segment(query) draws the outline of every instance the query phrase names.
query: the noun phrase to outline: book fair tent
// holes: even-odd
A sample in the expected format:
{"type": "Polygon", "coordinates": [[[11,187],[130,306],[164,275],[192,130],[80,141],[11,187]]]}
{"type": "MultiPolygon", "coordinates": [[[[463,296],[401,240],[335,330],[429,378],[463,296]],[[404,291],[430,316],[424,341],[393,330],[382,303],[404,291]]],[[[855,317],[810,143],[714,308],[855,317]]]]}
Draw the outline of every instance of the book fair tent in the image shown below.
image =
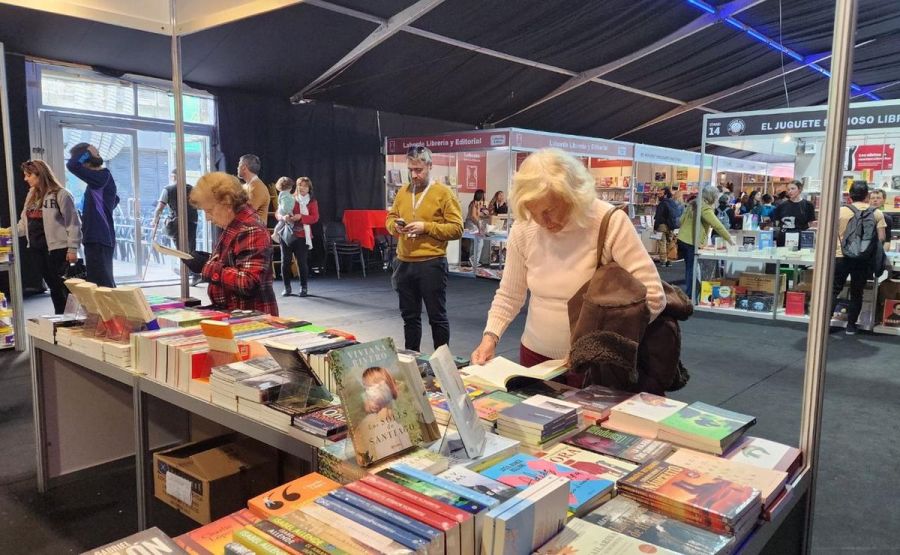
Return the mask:
{"type": "MultiPolygon", "coordinates": [[[[181,185],[184,181],[184,124],[180,97],[183,85],[215,94],[218,104],[218,148],[230,164],[243,152],[258,151],[274,176],[303,167],[327,176],[334,185],[321,202],[333,217],[349,207],[379,204],[384,190],[359,184],[383,183],[384,171],[383,137],[409,135],[411,129],[432,126],[435,132],[477,127],[518,127],[687,149],[700,147],[702,120],[707,114],[832,103],[832,129],[825,141],[825,153],[843,150],[839,121],[848,101],[900,99],[899,8],[892,2],[861,1],[855,21],[830,1],[782,2],[775,0],[650,0],[485,2],[476,0],[431,0],[181,1],[137,2],[0,1],[0,33],[9,85],[2,83],[6,182],[13,183],[13,160],[28,159],[24,57],[85,66],[115,78],[138,75],[172,81],[181,185]],[[842,50],[832,53],[832,34],[842,50]],[[841,83],[849,83],[849,94],[841,95],[841,83]]],[[[810,317],[810,353],[804,387],[801,441],[805,468],[794,484],[798,508],[808,507],[813,493],[823,386],[825,309],[821,306],[810,317]]],[[[825,165],[822,182],[833,181],[840,168],[825,165]]],[[[823,244],[834,244],[833,225],[824,227],[823,244]]],[[[836,214],[834,198],[823,204],[824,214],[836,214]]],[[[827,284],[819,274],[814,288],[824,296],[827,284]]],[[[16,198],[10,190],[9,216],[16,216],[16,198]]],[[[829,257],[824,248],[817,255],[817,267],[829,257]]],[[[812,518],[805,509],[801,521],[812,518]]]]}

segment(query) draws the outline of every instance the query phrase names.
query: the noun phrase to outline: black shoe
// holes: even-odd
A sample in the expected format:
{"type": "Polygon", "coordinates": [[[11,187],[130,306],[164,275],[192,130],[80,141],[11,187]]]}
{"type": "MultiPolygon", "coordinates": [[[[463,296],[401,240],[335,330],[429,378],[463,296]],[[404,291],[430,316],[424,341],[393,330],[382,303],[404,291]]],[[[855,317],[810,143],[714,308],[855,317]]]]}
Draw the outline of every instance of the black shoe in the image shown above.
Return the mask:
{"type": "Polygon", "coordinates": [[[292,295],[292,293],[290,289],[286,289],[282,292],[281,296],[283,297],[287,297],[292,295]]]}
{"type": "Polygon", "coordinates": [[[305,288],[303,288],[299,294],[299,297],[308,297],[308,290],[305,288]]]}
{"type": "Polygon", "coordinates": [[[858,328],[857,325],[853,324],[848,324],[845,330],[845,334],[848,335],[854,335],[858,332],[858,328]]]}

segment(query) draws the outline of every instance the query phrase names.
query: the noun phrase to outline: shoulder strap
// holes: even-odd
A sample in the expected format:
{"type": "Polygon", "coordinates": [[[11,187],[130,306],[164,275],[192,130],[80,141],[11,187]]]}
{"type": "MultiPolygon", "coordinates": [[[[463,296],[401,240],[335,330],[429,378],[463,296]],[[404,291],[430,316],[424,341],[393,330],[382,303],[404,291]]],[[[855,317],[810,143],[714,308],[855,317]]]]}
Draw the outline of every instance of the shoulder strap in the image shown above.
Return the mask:
{"type": "Polygon", "coordinates": [[[597,262],[596,267],[599,268],[602,266],[602,256],[610,220],[613,214],[618,208],[614,207],[606,213],[601,222],[598,233],[597,254],[597,262]]]}

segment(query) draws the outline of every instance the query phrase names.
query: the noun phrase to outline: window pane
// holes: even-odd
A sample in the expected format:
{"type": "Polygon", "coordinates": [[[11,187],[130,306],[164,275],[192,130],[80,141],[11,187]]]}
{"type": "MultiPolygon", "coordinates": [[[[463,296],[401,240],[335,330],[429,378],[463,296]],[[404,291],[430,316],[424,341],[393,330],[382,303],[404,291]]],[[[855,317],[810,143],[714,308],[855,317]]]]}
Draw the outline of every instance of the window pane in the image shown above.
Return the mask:
{"type": "Polygon", "coordinates": [[[41,72],[41,82],[42,104],[46,106],[52,106],[108,113],[134,115],[134,99],[132,86],[114,81],[82,75],[76,75],[44,67],[41,72]]]}
{"type": "MultiPolygon", "coordinates": [[[[138,116],[169,120],[174,120],[174,99],[170,92],[138,86],[138,116]]],[[[193,123],[213,125],[215,121],[214,99],[210,98],[191,95],[183,95],[184,103],[184,116],[186,122],[193,123]]]]}

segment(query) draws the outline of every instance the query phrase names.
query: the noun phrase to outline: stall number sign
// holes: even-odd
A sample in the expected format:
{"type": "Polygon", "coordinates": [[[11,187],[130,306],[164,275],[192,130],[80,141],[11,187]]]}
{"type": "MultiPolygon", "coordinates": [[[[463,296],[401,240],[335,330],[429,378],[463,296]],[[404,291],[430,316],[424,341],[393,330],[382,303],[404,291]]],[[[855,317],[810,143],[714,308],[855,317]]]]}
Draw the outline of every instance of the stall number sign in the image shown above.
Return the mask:
{"type": "MultiPolygon", "coordinates": [[[[721,138],[766,135],[775,135],[789,133],[824,132],[826,127],[827,110],[823,109],[761,114],[747,114],[739,116],[730,116],[707,118],[705,130],[705,138],[721,138]]],[[[880,129],[900,127],[900,104],[879,105],[851,106],[848,121],[848,130],[880,129]]]]}

